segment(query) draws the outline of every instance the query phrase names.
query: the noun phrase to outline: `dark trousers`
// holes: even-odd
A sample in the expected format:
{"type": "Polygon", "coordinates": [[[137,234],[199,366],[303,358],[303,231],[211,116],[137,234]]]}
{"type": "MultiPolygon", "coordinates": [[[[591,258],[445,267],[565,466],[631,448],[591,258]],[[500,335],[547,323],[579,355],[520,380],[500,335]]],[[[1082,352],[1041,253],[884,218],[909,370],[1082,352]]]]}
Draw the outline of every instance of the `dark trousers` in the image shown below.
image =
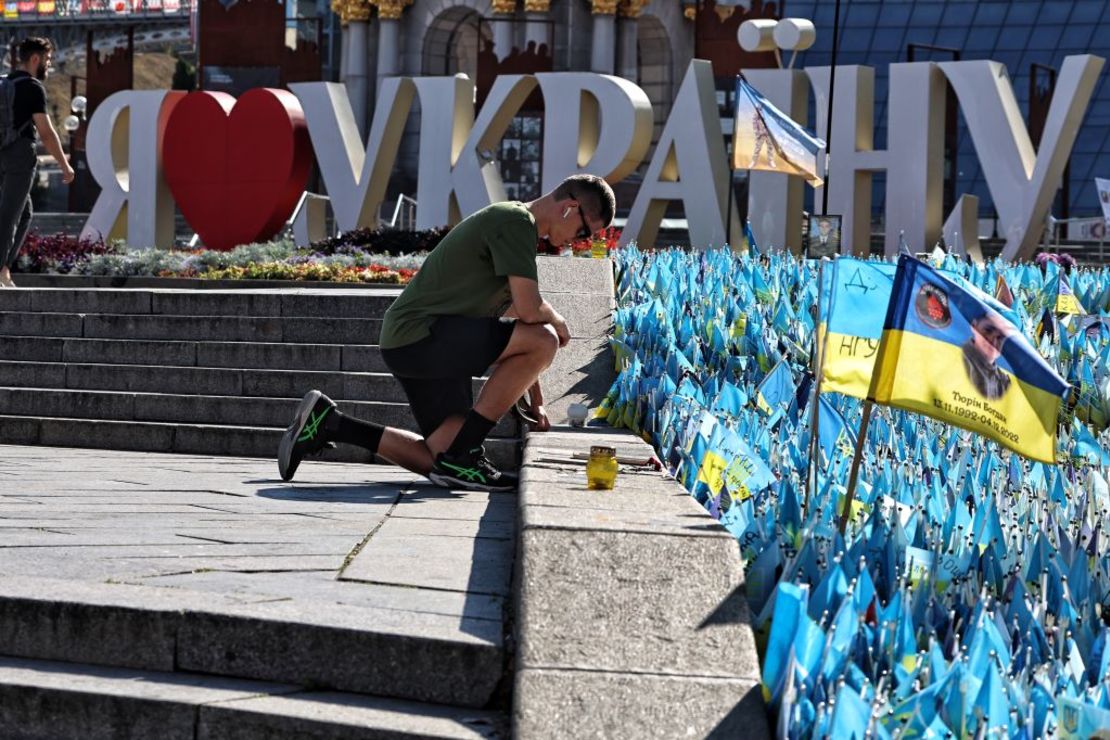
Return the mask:
{"type": "Polygon", "coordinates": [[[30,191],[36,172],[37,162],[34,141],[21,139],[0,151],[0,267],[12,267],[15,263],[29,228],[33,212],[30,191]]]}

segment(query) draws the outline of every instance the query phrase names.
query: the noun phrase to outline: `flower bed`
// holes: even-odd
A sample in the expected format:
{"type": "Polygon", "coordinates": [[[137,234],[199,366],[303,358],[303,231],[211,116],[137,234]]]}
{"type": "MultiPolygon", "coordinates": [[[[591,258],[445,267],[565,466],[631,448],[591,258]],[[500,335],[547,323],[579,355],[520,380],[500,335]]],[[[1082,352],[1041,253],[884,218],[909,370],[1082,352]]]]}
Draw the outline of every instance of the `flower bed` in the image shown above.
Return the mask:
{"type": "Polygon", "coordinates": [[[421,266],[426,255],[422,253],[402,255],[381,253],[359,246],[328,243],[323,250],[298,248],[289,239],[241,246],[229,251],[197,250],[127,249],[122,243],[84,240],[62,235],[46,236],[30,234],[15,266],[19,273],[122,277],[162,277],[234,280],[241,279],[344,282],[355,283],[406,284],[421,266]]]}

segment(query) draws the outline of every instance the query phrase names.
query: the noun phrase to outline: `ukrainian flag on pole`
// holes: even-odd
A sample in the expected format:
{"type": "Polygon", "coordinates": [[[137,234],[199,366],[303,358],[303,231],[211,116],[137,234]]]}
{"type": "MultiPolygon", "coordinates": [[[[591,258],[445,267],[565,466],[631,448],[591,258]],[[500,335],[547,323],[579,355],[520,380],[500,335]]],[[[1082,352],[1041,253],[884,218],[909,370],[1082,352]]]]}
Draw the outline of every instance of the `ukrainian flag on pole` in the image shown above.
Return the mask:
{"type": "Polygon", "coordinates": [[[842,257],[825,265],[822,275],[822,304],[818,340],[824,348],[821,391],[834,391],[862,399],[867,397],[883,328],[883,321],[891,294],[895,271],[895,265],[842,257]]]}
{"type": "Polygon", "coordinates": [[[969,285],[960,286],[939,271],[911,257],[904,256],[899,259],[869,397],[876,402],[913,411],[976,432],[1030,458],[1049,463],[1056,463],[1055,429],[1062,399],[1070,387],[1035,351],[1018,328],[993,307],[994,301],[969,285]]]}

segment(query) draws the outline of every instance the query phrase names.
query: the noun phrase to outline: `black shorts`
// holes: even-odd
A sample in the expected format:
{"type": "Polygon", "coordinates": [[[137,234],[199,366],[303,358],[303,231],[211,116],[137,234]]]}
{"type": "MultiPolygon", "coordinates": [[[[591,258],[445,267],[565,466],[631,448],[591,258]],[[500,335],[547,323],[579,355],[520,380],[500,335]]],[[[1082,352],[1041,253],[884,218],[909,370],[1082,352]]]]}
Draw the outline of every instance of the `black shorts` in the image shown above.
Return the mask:
{"type": "Polygon", "coordinates": [[[401,347],[382,349],[382,356],[386,365],[402,385],[421,433],[426,437],[433,433],[449,416],[466,414],[473,406],[472,378],[482,376],[500,356],[508,344],[515,326],[515,320],[508,319],[441,316],[431,325],[429,336],[415,343],[401,347]]]}

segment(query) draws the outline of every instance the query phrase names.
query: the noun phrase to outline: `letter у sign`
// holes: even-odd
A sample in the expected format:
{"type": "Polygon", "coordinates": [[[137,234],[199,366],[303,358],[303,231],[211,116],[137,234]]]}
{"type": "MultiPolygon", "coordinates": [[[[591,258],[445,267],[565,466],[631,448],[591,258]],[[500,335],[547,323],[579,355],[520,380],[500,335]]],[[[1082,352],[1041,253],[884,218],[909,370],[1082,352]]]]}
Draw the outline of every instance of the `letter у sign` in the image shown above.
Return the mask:
{"type": "MultiPolygon", "coordinates": [[[[304,188],[315,157],[340,230],[375,226],[407,120],[419,97],[418,227],[446,225],[506,196],[493,152],[513,117],[537,87],[546,99],[544,189],[571,173],[590,172],[616,183],[637,169],[651,145],[652,109],[644,90],[622,78],[590,73],[568,72],[499,77],[480,113],[474,107],[474,83],[465,77],[390,78],[384,82],[367,139],[360,137],[344,86],[319,82],[290,85],[291,91],[256,89],[236,100],[211,92],[121,91],[102,102],[89,124],[87,143],[90,172],[102,189],[81,236],[123,238],[136,247],[171,246],[174,202],[208,247],[223,248],[272,237],[288,219],[304,188]]],[[[887,151],[873,150],[874,69],[858,66],[838,67],[829,176],[829,210],[843,215],[844,250],[869,250],[872,173],[886,170],[886,253],[896,253],[901,232],[910,245],[925,246],[969,221],[975,199],[966,195],[952,215],[941,213],[945,79],[953,86],[997,210],[1007,259],[1028,258],[1033,251],[1105,60],[1093,55],[1068,56],[1062,67],[1038,150],[1033,147],[1003,66],[989,61],[891,64],[887,151]]],[[[652,245],[667,203],[682,200],[695,247],[721,246],[740,233],[729,189],[730,175],[709,62],[695,59],[688,68],[631,210],[622,240],[652,245]]],[[[795,249],[803,195],[801,178],[752,172],[749,214],[758,242],[795,249]]],[[[787,114],[805,122],[811,88],[816,99],[817,133],[825,131],[830,68],[757,70],[748,79],[787,114]]],[[[964,233],[966,252],[978,254],[974,235],[964,233]]]]}

